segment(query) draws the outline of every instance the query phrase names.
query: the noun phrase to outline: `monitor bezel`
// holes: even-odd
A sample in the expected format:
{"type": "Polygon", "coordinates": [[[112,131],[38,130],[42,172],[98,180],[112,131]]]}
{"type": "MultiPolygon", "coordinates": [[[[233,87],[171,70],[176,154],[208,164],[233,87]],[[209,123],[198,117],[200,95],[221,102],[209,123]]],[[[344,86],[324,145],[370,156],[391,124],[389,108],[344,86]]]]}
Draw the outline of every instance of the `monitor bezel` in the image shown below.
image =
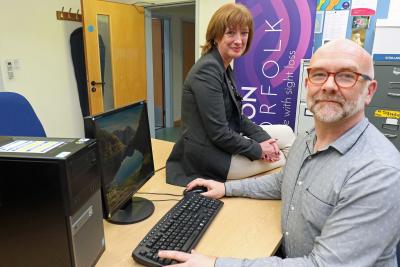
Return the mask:
{"type": "MultiPolygon", "coordinates": [[[[97,143],[96,133],[98,132],[99,128],[95,121],[101,118],[110,116],[116,113],[138,106],[143,105],[143,111],[145,112],[147,125],[149,130],[149,142],[151,154],[152,170],[141,183],[137,186],[135,190],[130,190],[131,199],[127,198],[116,205],[112,211],[109,205],[107,197],[107,190],[105,182],[105,178],[100,166],[99,166],[101,182],[101,187],[103,207],[103,214],[105,219],[109,219],[122,207],[128,203],[133,199],[133,195],[148,181],[154,176],[155,172],[153,151],[152,146],[150,129],[150,125],[148,115],[147,105],[146,101],[140,101],[135,103],[129,104],[125,106],[118,107],[112,110],[107,111],[97,114],[84,117],[85,132],[85,136],[89,138],[95,138],[97,143]],[[93,131],[88,134],[92,136],[87,136],[88,132],[86,125],[86,121],[89,121],[92,125],[90,126],[90,130],[93,131]]],[[[97,159],[100,165],[102,162],[100,155],[100,148],[97,144],[97,159]]]]}

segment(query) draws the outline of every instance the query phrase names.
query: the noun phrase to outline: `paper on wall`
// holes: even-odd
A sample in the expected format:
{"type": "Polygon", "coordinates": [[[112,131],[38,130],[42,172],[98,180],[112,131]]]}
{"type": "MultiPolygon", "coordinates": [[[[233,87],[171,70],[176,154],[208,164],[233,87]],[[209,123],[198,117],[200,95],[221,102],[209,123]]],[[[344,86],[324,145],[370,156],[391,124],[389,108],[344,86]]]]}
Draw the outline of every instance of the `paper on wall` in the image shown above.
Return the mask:
{"type": "Polygon", "coordinates": [[[325,17],[323,35],[323,44],[331,40],[337,39],[341,39],[346,38],[347,27],[348,23],[349,16],[349,12],[348,10],[344,10],[342,11],[326,11],[325,13],[325,17]]]}

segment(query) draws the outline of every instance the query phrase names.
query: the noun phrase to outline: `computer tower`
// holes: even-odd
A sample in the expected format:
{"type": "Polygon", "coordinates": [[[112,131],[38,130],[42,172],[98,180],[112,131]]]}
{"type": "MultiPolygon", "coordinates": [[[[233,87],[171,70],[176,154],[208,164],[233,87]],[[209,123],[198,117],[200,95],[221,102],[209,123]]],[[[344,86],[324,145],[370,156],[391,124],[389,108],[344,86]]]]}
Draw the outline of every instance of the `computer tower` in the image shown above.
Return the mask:
{"type": "Polygon", "coordinates": [[[100,187],[100,175],[96,159],[96,144],[95,140],[83,139],[38,138],[30,137],[0,137],[0,265],[17,267],[21,266],[60,267],[68,267],[72,266],[81,267],[94,266],[105,248],[100,187]]]}

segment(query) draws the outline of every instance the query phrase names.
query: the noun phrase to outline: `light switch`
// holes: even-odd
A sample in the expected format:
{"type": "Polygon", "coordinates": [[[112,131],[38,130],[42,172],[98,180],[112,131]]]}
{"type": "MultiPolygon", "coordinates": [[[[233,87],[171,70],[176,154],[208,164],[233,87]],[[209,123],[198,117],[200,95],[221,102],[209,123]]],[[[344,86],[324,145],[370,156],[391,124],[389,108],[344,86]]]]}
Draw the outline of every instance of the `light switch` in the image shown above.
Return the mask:
{"type": "Polygon", "coordinates": [[[6,63],[6,67],[8,79],[10,80],[14,79],[14,66],[12,61],[11,60],[7,60],[6,63]]]}

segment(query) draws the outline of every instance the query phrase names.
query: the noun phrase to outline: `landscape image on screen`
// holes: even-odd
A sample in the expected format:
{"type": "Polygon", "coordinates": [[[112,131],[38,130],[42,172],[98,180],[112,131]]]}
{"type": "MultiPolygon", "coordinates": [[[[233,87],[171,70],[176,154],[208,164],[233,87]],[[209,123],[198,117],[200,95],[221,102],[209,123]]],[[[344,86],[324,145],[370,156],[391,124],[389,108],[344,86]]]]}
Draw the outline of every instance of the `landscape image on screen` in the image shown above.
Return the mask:
{"type": "Polygon", "coordinates": [[[147,119],[147,115],[144,105],[139,105],[102,117],[97,120],[96,135],[98,142],[101,165],[105,187],[105,196],[109,211],[113,211],[120,206],[122,201],[126,201],[147,179],[147,178],[154,170],[147,119]]]}

